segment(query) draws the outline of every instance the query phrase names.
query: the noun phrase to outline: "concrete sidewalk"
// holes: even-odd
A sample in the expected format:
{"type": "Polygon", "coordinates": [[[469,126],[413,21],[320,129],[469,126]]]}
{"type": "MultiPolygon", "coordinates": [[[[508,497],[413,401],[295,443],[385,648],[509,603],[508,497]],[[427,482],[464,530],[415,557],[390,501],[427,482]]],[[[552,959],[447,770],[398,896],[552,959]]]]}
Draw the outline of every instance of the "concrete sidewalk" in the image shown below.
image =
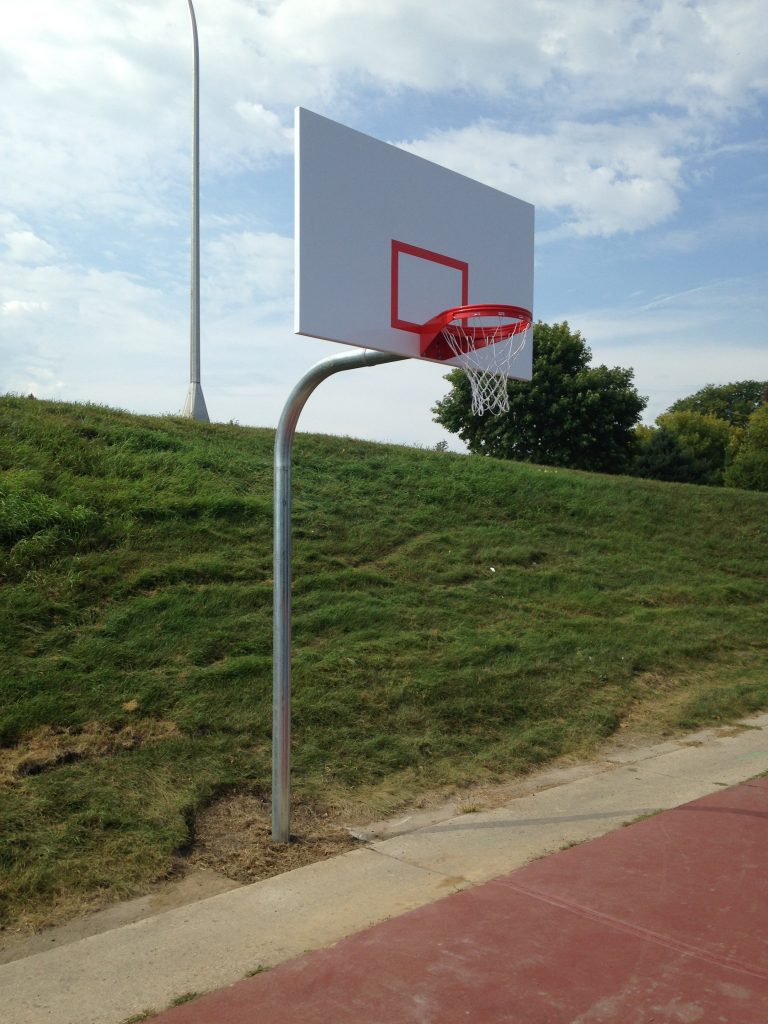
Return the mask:
{"type": "Polygon", "coordinates": [[[187,992],[201,993],[233,984],[260,969],[273,967],[309,950],[321,949],[368,927],[509,872],[563,847],[608,833],[641,816],[692,801],[768,771],[768,714],[750,720],[742,730],[709,731],[641,750],[610,755],[601,763],[549,771],[540,777],[541,790],[517,798],[492,811],[462,815],[404,832],[373,840],[359,850],[98,935],[0,966],[0,1003],[7,1024],[115,1024],[152,1009],[158,1013],[187,992]]]}

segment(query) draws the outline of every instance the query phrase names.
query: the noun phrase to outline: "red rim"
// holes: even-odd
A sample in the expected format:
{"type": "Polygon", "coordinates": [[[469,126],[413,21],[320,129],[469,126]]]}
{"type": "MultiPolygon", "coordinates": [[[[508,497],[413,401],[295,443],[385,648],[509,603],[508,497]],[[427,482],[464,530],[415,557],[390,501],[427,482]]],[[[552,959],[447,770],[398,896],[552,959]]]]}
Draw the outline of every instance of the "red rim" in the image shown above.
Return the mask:
{"type": "Polygon", "coordinates": [[[452,358],[455,354],[445,339],[444,330],[455,321],[464,321],[480,316],[503,317],[508,319],[508,323],[474,327],[462,326],[463,333],[468,336],[475,349],[491,343],[507,340],[517,334],[523,333],[531,326],[532,318],[531,312],[523,307],[500,304],[480,304],[478,305],[467,305],[446,310],[434,317],[423,326],[421,332],[421,355],[442,360],[452,358]]]}

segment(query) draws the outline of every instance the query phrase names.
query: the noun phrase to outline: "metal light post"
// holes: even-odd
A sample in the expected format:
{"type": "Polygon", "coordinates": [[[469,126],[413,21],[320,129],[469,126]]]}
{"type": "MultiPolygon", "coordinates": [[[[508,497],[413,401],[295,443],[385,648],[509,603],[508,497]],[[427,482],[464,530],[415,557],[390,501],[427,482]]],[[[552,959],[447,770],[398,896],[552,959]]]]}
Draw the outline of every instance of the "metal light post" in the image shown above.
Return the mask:
{"type": "Polygon", "coordinates": [[[197,420],[208,422],[209,418],[201,386],[200,361],[200,260],[199,237],[199,56],[197,26],[192,0],[187,0],[192,25],[193,47],[193,147],[192,180],[191,271],[190,335],[190,381],[182,415],[197,420]]]}

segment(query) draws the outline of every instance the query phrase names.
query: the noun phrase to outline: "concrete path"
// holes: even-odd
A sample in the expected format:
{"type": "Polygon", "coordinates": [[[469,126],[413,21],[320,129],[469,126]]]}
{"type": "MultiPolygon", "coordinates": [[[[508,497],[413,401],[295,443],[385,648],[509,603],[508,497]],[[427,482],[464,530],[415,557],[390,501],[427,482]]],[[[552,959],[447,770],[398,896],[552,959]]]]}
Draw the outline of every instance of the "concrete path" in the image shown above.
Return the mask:
{"type": "Polygon", "coordinates": [[[601,763],[545,772],[538,781],[547,788],[521,796],[496,809],[429,823],[410,831],[375,839],[353,852],[45,952],[0,966],[0,1004],[7,1024],[116,1024],[149,1010],[160,1012],[183,995],[221,988],[311,950],[322,949],[375,924],[500,876],[561,848],[609,833],[641,816],[681,805],[768,772],[768,714],[750,720],[745,729],[709,731],[649,748],[610,755],[601,763]]]}

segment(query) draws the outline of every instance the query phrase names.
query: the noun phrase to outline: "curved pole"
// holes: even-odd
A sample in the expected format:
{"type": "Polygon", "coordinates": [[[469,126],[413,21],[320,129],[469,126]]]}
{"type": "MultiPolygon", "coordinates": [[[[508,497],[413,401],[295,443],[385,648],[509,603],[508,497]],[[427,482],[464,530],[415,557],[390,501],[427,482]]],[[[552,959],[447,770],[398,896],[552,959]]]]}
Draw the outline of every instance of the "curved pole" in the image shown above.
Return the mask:
{"type": "Polygon", "coordinates": [[[307,400],[318,384],[331,375],[341,371],[401,360],[408,357],[387,353],[363,350],[329,358],[313,366],[293,389],[284,407],[276,432],[274,460],[274,560],[273,583],[273,699],[272,764],[272,837],[275,842],[288,843],[290,839],[290,731],[291,709],[291,512],[292,474],[291,455],[297,422],[307,400]]]}

